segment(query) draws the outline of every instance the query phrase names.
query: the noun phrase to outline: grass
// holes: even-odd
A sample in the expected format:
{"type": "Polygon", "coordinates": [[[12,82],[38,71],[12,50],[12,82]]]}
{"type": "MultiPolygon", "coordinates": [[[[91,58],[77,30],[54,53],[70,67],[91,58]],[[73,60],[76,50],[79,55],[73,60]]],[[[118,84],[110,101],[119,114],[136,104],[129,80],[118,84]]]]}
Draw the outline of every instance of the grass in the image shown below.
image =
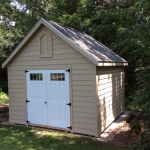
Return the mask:
{"type": "MultiPolygon", "coordinates": [[[[104,143],[100,142],[93,138],[86,138],[81,136],[77,136],[72,134],[66,133],[53,132],[49,131],[37,130],[32,128],[17,126],[13,126],[10,125],[6,126],[0,126],[0,150],[124,150],[122,149],[124,148],[116,147],[107,143],[104,143]]],[[[8,95],[0,91],[0,104],[8,104],[8,95]]],[[[1,114],[0,112],[0,123],[4,121],[6,117],[6,114],[1,114]]]]}
{"type": "Polygon", "coordinates": [[[87,138],[70,134],[68,133],[63,133],[47,131],[43,131],[34,129],[27,127],[13,126],[7,125],[9,126],[1,126],[0,129],[0,149],[5,150],[123,150],[123,148],[119,148],[108,144],[107,143],[103,143],[96,140],[93,139],[95,138],[87,138]]]}

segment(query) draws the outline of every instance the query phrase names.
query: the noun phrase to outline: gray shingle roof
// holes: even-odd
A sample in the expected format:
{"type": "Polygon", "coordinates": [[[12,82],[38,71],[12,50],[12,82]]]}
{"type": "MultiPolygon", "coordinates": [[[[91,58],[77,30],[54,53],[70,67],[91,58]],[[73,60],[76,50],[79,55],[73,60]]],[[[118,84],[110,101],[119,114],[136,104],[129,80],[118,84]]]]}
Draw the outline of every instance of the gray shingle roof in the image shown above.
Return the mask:
{"type": "Polygon", "coordinates": [[[91,36],[81,32],[69,27],[64,26],[54,22],[46,20],[51,24],[51,25],[65,36],[74,43],[79,46],[82,50],[86,52],[90,55],[95,59],[100,62],[113,62],[121,63],[128,62],[122,58],[109,49],[101,43],[96,40],[92,37],[91,36]]]}

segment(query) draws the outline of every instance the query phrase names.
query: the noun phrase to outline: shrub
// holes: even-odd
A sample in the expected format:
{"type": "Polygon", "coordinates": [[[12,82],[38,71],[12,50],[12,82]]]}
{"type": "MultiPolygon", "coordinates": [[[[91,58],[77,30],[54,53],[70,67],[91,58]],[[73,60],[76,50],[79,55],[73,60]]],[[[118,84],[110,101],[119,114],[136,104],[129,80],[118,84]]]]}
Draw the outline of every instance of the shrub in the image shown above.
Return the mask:
{"type": "Polygon", "coordinates": [[[150,149],[150,67],[145,67],[139,70],[138,70],[137,74],[137,78],[136,78],[138,85],[138,89],[132,97],[133,98],[133,102],[131,104],[134,110],[135,120],[133,120],[132,125],[133,129],[140,131],[140,134],[136,143],[132,145],[132,149],[141,150],[141,149],[145,150],[146,149],[150,149]],[[141,126],[139,126],[139,121],[142,121],[144,128],[141,126]]]}
{"type": "Polygon", "coordinates": [[[4,103],[8,104],[8,98],[7,94],[6,94],[3,92],[2,91],[0,88],[0,104],[4,103]]]}

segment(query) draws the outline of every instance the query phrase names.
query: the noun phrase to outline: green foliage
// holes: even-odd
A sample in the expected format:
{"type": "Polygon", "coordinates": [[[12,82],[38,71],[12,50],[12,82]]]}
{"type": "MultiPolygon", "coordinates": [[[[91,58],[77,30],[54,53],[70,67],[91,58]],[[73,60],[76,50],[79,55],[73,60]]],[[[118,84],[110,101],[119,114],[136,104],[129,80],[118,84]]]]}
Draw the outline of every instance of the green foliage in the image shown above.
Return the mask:
{"type": "Polygon", "coordinates": [[[107,143],[103,143],[98,141],[91,138],[86,138],[81,136],[77,136],[67,133],[61,133],[48,131],[44,131],[36,130],[31,128],[15,126],[5,126],[0,128],[0,147],[5,150],[11,150],[9,149],[16,150],[23,150],[21,149],[30,150],[101,150],[115,150],[120,149],[120,148],[113,146],[107,143]]]}
{"type": "Polygon", "coordinates": [[[0,104],[8,104],[8,98],[7,94],[6,94],[3,92],[2,91],[0,88],[0,104]]]}
{"type": "Polygon", "coordinates": [[[17,10],[17,6],[12,5],[12,0],[0,0],[0,18],[2,15],[2,19],[0,19],[1,23],[0,24],[0,87],[3,91],[7,93],[8,92],[7,85],[7,70],[5,69],[1,69],[1,66],[4,61],[11,53],[14,49],[28,32],[35,23],[38,20],[35,18],[31,18],[33,17],[29,14],[19,10],[18,8],[17,10]],[[15,26],[11,26],[10,23],[11,21],[15,21],[15,26]]]}
{"type": "Polygon", "coordinates": [[[142,68],[136,71],[138,72],[137,77],[136,79],[139,85],[138,87],[140,88],[135,92],[135,93],[133,97],[133,100],[132,105],[134,108],[135,109],[140,111],[141,110],[150,110],[150,91],[149,93],[150,89],[150,66],[144,68],[142,68]]]}
{"type": "Polygon", "coordinates": [[[132,145],[132,149],[139,149],[137,150],[146,149],[150,149],[150,133],[149,135],[150,129],[150,94],[150,67],[146,67],[138,70],[136,71],[138,72],[137,77],[136,79],[138,84],[139,84],[138,89],[134,94],[133,97],[132,95],[133,100],[131,104],[132,108],[133,106],[135,117],[135,119],[132,124],[133,128],[134,129],[139,130],[139,133],[141,130],[141,132],[139,137],[136,143],[132,145]],[[142,132],[141,129],[141,128],[139,125],[139,120],[142,120],[144,126],[144,130],[142,132]]]}

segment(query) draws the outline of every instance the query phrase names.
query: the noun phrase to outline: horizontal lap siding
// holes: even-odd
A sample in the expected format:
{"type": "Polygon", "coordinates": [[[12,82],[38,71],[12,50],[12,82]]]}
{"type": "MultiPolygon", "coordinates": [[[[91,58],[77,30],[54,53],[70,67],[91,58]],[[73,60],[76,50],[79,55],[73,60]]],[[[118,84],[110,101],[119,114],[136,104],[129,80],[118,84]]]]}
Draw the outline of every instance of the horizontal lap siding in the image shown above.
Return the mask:
{"type": "Polygon", "coordinates": [[[26,81],[25,70],[50,70],[51,68],[55,69],[59,68],[63,68],[63,66],[67,66],[63,69],[67,69],[67,67],[71,67],[71,81],[72,87],[70,87],[72,95],[72,114],[73,118],[72,119],[73,131],[77,133],[87,134],[91,135],[95,135],[95,120],[94,97],[95,92],[94,89],[94,82],[95,77],[93,72],[94,72],[96,68],[94,64],[93,64],[87,59],[73,48],[66,43],[52,32],[47,30],[45,27],[42,27],[28,42],[21,51],[9,65],[9,82],[10,104],[11,104],[10,109],[10,119],[12,123],[26,124],[27,115],[27,111],[25,100],[26,102],[26,81]],[[53,58],[39,58],[38,51],[38,37],[40,36],[40,32],[46,30],[53,35],[53,58]]]}
{"type": "Polygon", "coordinates": [[[123,112],[124,108],[124,71],[123,67],[97,67],[97,82],[98,86],[97,90],[98,94],[98,113],[99,119],[98,117],[99,127],[99,133],[100,133],[108,126],[123,112]]]}

